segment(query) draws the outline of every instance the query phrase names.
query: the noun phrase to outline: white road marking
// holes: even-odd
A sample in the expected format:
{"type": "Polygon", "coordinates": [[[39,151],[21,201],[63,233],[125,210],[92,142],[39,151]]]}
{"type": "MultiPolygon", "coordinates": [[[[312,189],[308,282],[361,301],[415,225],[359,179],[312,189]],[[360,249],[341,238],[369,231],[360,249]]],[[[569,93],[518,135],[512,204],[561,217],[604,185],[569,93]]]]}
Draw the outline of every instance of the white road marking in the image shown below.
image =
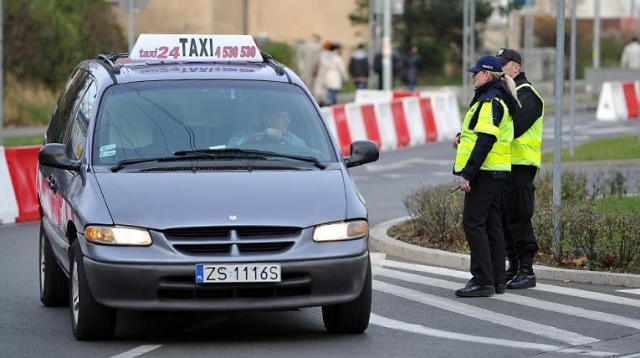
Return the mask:
{"type": "Polygon", "coordinates": [[[370,255],[371,262],[373,266],[382,266],[383,262],[384,262],[386,257],[386,253],[378,252],[371,252],[370,255]]]}
{"type": "Polygon", "coordinates": [[[640,295],[640,289],[625,289],[621,290],[616,290],[619,292],[633,294],[640,295]]]}
{"type": "Polygon", "coordinates": [[[463,334],[435,329],[396,320],[374,314],[372,314],[370,321],[371,324],[391,329],[433,337],[482,344],[487,344],[520,349],[533,349],[547,352],[554,351],[559,353],[578,354],[601,357],[607,357],[617,354],[610,352],[604,352],[584,350],[572,348],[566,348],[558,346],[525,342],[487,337],[463,334]]]}
{"type": "MultiPolygon", "coordinates": [[[[587,319],[615,324],[617,325],[640,329],[640,321],[625,317],[581,308],[532,298],[518,295],[507,294],[505,295],[496,295],[491,298],[495,299],[539,309],[587,319]]],[[[455,290],[461,286],[459,283],[402,272],[381,268],[375,268],[376,274],[402,280],[409,282],[455,290]]]]}
{"type": "Polygon", "coordinates": [[[529,333],[533,333],[553,340],[560,341],[573,346],[594,343],[600,341],[594,338],[585,336],[572,332],[545,325],[540,324],[484,309],[467,304],[399,286],[386,283],[381,281],[373,280],[373,289],[410,300],[439,308],[445,310],[504,326],[529,333]]]}
{"type": "Polygon", "coordinates": [[[640,353],[635,353],[633,354],[621,356],[617,357],[620,358],[636,358],[640,357],[640,353]]]}
{"type": "MultiPolygon", "coordinates": [[[[536,287],[530,289],[586,299],[636,307],[640,307],[640,300],[608,294],[601,293],[584,290],[545,284],[537,283],[536,287]]],[[[399,262],[395,261],[385,260],[381,266],[390,267],[428,273],[465,279],[469,279],[472,277],[470,273],[449,269],[424,265],[399,262]]],[[[628,290],[618,290],[622,292],[632,293],[640,295],[640,289],[630,289],[628,290]]]]}
{"type": "Polygon", "coordinates": [[[161,347],[161,345],[143,345],[136,348],[111,357],[112,358],[131,358],[136,357],[154,350],[161,347]]]}

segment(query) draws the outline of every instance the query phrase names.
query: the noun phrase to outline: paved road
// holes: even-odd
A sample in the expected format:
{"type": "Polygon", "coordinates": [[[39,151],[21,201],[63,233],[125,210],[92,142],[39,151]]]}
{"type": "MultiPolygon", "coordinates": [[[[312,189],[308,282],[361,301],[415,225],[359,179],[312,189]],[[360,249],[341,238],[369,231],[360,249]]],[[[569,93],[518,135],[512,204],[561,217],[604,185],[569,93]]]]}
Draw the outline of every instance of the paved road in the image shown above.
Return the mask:
{"type": "MultiPolygon", "coordinates": [[[[536,289],[513,292],[484,299],[464,299],[455,297],[452,293],[469,279],[468,272],[445,269],[375,253],[373,311],[370,326],[365,335],[349,336],[324,334],[320,310],[316,308],[290,312],[245,313],[228,315],[121,312],[115,338],[107,342],[76,342],[71,334],[68,308],[43,308],[38,300],[37,223],[0,225],[0,303],[0,356],[5,357],[211,357],[324,357],[328,356],[345,357],[562,357],[597,356],[638,357],[640,351],[640,291],[622,287],[542,280],[536,289]]],[[[450,171],[453,151],[449,143],[436,143],[423,146],[384,153],[378,163],[353,170],[355,181],[368,203],[373,225],[406,214],[401,200],[413,188],[453,180],[450,171]]],[[[637,123],[598,124],[586,113],[580,121],[579,141],[631,131],[637,123]]],[[[545,125],[545,136],[550,134],[545,125]]]]}
{"type": "Polygon", "coordinates": [[[0,356],[5,357],[177,357],[402,357],[534,357],[623,356],[640,352],[640,290],[624,291],[623,287],[589,285],[543,280],[536,289],[511,292],[486,299],[461,299],[453,296],[453,290],[462,286],[469,278],[469,273],[412,263],[377,253],[373,255],[374,267],[373,313],[367,334],[352,336],[329,335],[324,332],[319,308],[288,312],[265,312],[228,315],[120,312],[115,338],[107,342],[76,342],[71,334],[68,308],[43,308],[38,300],[37,243],[37,223],[0,226],[0,295],[3,307],[0,313],[0,356]]]}

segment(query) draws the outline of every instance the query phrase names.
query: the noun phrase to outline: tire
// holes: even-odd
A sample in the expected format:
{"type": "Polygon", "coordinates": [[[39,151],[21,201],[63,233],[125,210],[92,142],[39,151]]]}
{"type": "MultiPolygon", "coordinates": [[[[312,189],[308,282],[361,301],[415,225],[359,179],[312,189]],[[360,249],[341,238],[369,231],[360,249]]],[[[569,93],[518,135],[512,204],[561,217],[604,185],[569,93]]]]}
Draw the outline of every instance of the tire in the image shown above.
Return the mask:
{"type": "Polygon", "coordinates": [[[77,239],[72,246],[70,281],[70,305],[72,329],[75,337],[79,340],[91,340],[108,339],[112,337],[115,331],[116,324],[117,310],[113,308],[107,307],[95,301],[90,291],[83,264],[83,255],[77,239]]]}
{"type": "Polygon", "coordinates": [[[322,311],[324,324],[328,332],[339,334],[358,334],[362,333],[367,329],[369,322],[371,310],[372,288],[372,282],[371,263],[369,259],[365,280],[362,291],[358,297],[352,301],[341,304],[322,307],[322,311]]]}
{"type": "Polygon", "coordinates": [[[50,243],[45,234],[43,226],[41,222],[39,237],[39,270],[40,292],[40,299],[43,305],[47,307],[57,307],[69,305],[69,297],[68,278],[56,260],[50,243]]]}

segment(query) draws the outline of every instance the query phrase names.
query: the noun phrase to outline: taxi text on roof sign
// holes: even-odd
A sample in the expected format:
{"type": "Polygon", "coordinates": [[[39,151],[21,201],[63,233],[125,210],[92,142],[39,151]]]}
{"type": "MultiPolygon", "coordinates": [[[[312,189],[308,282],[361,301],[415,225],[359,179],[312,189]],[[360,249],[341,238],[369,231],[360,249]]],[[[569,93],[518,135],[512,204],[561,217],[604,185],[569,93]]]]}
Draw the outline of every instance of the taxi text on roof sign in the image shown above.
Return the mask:
{"type": "Polygon", "coordinates": [[[205,35],[183,34],[140,34],[129,56],[130,60],[177,62],[263,62],[259,49],[250,35],[205,35]]]}

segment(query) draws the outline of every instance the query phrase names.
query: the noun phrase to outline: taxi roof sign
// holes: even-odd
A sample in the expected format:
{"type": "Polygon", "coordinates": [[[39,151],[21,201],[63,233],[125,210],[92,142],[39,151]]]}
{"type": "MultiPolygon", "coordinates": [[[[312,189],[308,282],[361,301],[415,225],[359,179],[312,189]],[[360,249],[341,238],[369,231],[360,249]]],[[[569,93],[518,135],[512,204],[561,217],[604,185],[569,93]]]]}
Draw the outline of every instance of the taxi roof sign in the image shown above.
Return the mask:
{"type": "Polygon", "coordinates": [[[132,49],[129,56],[130,60],[149,61],[178,62],[246,62],[258,63],[264,61],[252,36],[248,35],[208,35],[186,34],[141,34],[132,49]]]}

